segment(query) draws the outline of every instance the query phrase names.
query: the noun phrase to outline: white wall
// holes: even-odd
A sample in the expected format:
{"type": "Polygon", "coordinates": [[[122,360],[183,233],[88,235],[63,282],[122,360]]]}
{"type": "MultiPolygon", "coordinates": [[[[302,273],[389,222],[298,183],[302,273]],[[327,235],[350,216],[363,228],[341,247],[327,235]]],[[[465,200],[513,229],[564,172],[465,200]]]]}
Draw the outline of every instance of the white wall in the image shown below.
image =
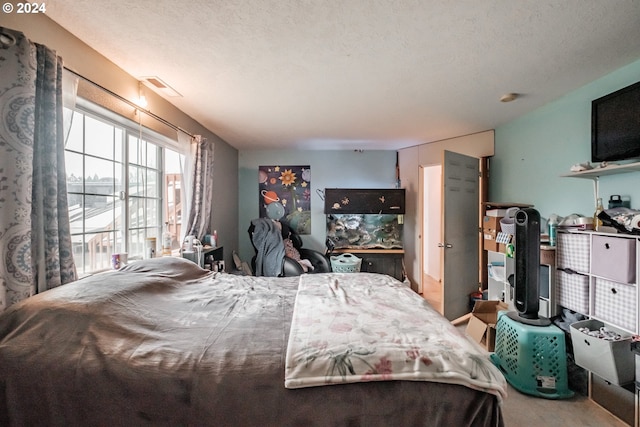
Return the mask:
{"type": "Polygon", "coordinates": [[[442,165],[435,165],[423,167],[423,187],[425,191],[423,209],[424,213],[423,230],[424,228],[423,263],[424,273],[436,280],[441,280],[441,273],[442,251],[438,247],[438,243],[442,241],[441,231],[442,223],[442,165]]]}

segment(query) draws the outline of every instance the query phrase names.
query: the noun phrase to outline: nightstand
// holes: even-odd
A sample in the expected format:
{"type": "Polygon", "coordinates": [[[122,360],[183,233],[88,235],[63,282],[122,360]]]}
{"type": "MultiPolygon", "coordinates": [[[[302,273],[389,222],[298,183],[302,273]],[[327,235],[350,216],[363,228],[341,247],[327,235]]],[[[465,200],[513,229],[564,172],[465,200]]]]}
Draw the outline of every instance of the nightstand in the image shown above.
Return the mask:
{"type": "Polygon", "coordinates": [[[212,270],[213,271],[218,271],[225,272],[224,259],[223,246],[209,247],[205,246],[203,249],[204,264],[203,268],[212,270]]]}

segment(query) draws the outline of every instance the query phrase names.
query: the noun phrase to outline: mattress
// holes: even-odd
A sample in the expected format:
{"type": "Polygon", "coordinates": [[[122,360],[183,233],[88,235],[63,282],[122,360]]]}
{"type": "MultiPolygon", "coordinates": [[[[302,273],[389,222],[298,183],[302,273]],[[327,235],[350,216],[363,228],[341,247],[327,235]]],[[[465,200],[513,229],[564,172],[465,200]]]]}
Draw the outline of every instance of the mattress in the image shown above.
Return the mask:
{"type": "MultiPolygon", "coordinates": [[[[150,425],[159,426],[318,426],[361,425],[371,426],[410,425],[503,426],[499,394],[494,390],[481,390],[456,383],[405,380],[365,381],[290,389],[285,387],[286,355],[300,277],[280,278],[252,277],[210,272],[180,258],[167,257],[133,263],[120,270],[99,274],[44,292],[12,306],[0,316],[0,426],[150,425]]],[[[350,275],[364,281],[369,273],[350,275]]],[[[445,328],[446,334],[457,334],[456,329],[445,328]]]]}

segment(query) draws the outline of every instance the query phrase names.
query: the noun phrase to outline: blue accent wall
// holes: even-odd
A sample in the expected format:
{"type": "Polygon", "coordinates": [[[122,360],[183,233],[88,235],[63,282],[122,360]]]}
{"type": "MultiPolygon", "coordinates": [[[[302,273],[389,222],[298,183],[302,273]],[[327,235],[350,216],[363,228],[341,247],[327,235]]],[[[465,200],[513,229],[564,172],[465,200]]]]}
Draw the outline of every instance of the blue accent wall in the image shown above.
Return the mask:
{"type": "Polygon", "coordinates": [[[239,152],[239,256],[247,262],[254,254],[247,231],[252,219],[258,218],[258,166],[311,166],[311,235],[302,236],[304,247],[324,252],[326,235],[326,218],[324,214],[324,201],[317,191],[326,188],[395,188],[396,151],[369,151],[357,152],[344,150],[310,151],[308,150],[248,150],[239,152]]]}
{"type": "MultiPolygon", "coordinates": [[[[593,180],[559,176],[569,173],[572,165],[591,161],[591,101],[640,80],[640,59],[528,114],[495,129],[495,156],[490,159],[489,200],[496,202],[517,202],[533,204],[544,219],[553,213],[564,216],[574,213],[591,216],[595,209],[593,180]]],[[[640,171],[624,174],[600,177],[600,193],[606,209],[609,197],[614,194],[631,197],[631,208],[640,209],[640,171]]]]}

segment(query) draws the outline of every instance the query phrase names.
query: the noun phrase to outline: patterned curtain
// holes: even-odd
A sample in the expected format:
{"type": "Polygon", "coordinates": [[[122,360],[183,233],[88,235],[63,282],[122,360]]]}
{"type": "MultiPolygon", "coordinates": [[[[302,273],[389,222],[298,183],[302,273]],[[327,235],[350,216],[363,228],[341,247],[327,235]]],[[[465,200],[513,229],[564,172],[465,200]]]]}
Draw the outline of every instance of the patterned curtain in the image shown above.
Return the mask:
{"type": "Polygon", "coordinates": [[[62,105],[62,59],[45,46],[30,42],[23,34],[0,27],[0,212],[0,311],[19,301],[42,291],[76,280],[77,276],[72,250],[67,204],[62,105]]]}
{"type": "Polygon", "coordinates": [[[195,145],[195,154],[192,158],[192,167],[188,168],[191,172],[191,195],[190,199],[187,225],[185,228],[185,235],[193,235],[202,242],[209,229],[212,208],[213,186],[213,175],[214,153],[213,144],[208,143],[206,139],[200,136],[195,136],[192,141],[195,145]]]}

